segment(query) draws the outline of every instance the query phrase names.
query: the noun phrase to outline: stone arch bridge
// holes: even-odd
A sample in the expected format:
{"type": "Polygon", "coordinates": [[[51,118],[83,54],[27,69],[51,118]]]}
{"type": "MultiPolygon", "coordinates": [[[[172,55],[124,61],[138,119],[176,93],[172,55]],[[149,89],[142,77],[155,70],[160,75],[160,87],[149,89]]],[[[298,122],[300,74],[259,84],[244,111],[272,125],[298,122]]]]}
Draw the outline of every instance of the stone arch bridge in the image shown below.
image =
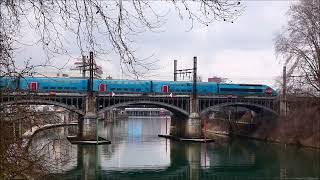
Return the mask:
{"type": "MultiPolygon", "coordinates": [[[[100,114],[111,109],[121,107],[132,105],[152,105],[164,108],[178,115],[188,116],[190,113],[190,104],[191,100],[189,95],[178,95],[171,97],[167,95],[157,95],[123,94],[113,96],[105,95],[95,95],[95,108],[97,113],[100,114]]],[[[88,100],[86,94],[74,93],[58,93],[53,96],[47,93],[27,94],[16,94],[15,93],[2,95],[0,98],[0,103],[3,105],[23,104],[28,105],[52,105],[61,107],[74,112],[80,115],[85,115],[86,111],[86,104],[88,100]]],[[[198,101],[198,112],[201,114],[223,107],[230,106],[242,106],[255,111],[259,110],[269,112],[275,115],[279,115],[279,104],[276,97],[247,97],[225,96],[199,96],[198,101]]]]}
{"type": "MultiPolygon", "coordinates": [[[[49,93],[10,93],[0,95],[0,103],[3,105],[23,104],[28,105],[52,105],[62,107],[76,113],[85,118],[88,113],[89,112],[94,114],[89,116],[96,118],[96,116],[114,108],[125,107],[131,105],[151,105],[161,107],[167,109],[177,116],[183,118],[187,118],[191,114],[190,109],[191,105],[191,96],[187,95],[176,95],[172,97],[168,95],[159,95],[151,94],[147,95],[137,94],[118,94],[113,96],[97,94],[90,98],[86,93],[57,93],[53,95],[49,93]]],[[[229,106],[238,106],[245,107],[254,111],[262,111],[271,113],[275,115],[279,115],[279,104],[276,97],[247,97],[225,96],[199,96],[198,99],[197,111],[201,114],[205,114],[218,109],[229,106]]]]}

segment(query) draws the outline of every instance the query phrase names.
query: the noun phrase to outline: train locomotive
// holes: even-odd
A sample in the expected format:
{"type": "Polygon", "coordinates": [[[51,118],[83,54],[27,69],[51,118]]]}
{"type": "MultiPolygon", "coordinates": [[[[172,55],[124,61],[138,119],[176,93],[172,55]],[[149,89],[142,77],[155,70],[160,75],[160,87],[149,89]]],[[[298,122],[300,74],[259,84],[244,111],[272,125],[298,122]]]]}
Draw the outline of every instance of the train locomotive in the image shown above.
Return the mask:
{"type": "MultiPolygon", "coordinates": [[[[163,94],[184,95],[188,95],[192,93],[192,82],[180,81],[161,81],[139,80],[116,80],[94,79],[93,86],[93,91],[97,93],[104,94],[112,93],[119,94],[163,94]]],[[[36,77],[0,77],[0,90],[17,91],[15,90],[34,92],[53,92],[58,93],[62,92],[85,93],[88,91],[88,79],[82,78],[58,78],[36,77]]],[[[256,84],[232,84],[208,82],[197,82],[197,93],[200,95],[223,95],[246,96],[277,96],[277,92],[273,89],[266,85],[256,84]]]]}

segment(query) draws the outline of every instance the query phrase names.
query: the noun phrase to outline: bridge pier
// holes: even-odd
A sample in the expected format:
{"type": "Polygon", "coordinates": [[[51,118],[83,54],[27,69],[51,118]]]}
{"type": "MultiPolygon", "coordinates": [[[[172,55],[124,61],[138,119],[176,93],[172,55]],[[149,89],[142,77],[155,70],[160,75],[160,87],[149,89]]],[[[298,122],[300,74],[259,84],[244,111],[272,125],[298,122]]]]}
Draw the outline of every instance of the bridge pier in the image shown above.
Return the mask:
{"type": "Polygon", "coordinates": [[[98,136],[97,128],[98,118],[96,111],[96,97],[93,95],[90,96],[87,96],[86,99],[85,108],[86,112],[84,116],[79,118],[78,125],[78,136],[76,137],[68,137],[68,138],[71,143],[78,144],[110,144],[110,141],[107,140],[98,136]]]}
{"type": "Polygon", "coordinates": [[[184,136],[187,138],[194,139],[198,139],[203,137],[203,135],[201,127],[201,122],[200,117],[198,111],[199,101],[197,93],[197,57],[194,57],[193,74],[193,84],[192,95],[190,99],[190,114],[188,119],[186,123],[185,132],[184,136]]]}
{"type": "Polygon", "coordinates": [[[86,114],[83,118],[82,123],[82,128],[81,139],[84,140],[92,140],[96,139],[96,133],[97,126],[96,122],[97,116],[95,113],[89,113],[91,112],[87,113],[86,114]]]}
{"type": "Polygon", "coordinates": [[[201,126],[201,120],[199,114],[200,113],[194,112],[192,113],[191,113],[185,124],[184,138],[195,139],[203,138],[203,134],[201,126]]]}
{"type": "MultiPolygon", "coordinates": [[[[170,135],[159,135],[159,137],[163,137],[172,139],[180,141],[201,142],[212,142],[213,140],[214,139],[210,139],[204,138],[204,134],[202,130],[201,118],[200,117],[199,113],[196,111],[197,107],[195,107],[191,108],[196,110],[192,111],[189,116],[185,118],[185,116],[179,117],[177,115],[173,115],[171,118],[170,135]],[[183,117],[186,119],[182,119],[183,117]]],[[[196,101],[193,102],[197,103],[196,101]]]]}

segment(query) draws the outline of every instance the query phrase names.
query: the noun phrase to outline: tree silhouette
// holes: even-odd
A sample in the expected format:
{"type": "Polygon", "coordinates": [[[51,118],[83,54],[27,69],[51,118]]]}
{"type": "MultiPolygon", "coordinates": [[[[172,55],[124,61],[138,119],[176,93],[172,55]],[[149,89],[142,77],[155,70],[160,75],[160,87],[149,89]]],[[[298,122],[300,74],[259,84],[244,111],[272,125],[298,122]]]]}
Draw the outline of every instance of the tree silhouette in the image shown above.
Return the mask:
{"type": "Polygon", "coordinates": [[[285,62],[289,68],[288,73],[288,77],[293,76],[295,82],[299,87],[299,91],[303,91],[310,95],[320,95],[320,0],[300,0],[299,2],[291,6],[289,12],[289,20],[285,30],[276,38],[275,47],[277,54],[285,59],[285,62]]]}

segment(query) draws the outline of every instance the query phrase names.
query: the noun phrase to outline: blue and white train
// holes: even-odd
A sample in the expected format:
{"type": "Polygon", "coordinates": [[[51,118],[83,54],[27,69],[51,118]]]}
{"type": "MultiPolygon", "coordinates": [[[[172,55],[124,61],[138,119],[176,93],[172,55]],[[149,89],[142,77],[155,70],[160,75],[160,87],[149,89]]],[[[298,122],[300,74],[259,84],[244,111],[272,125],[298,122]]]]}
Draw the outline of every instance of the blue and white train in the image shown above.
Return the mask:
{"type": "MultiPolygon", "coordinates": [[[[179,94],[186,95],[192,93],[192,82],[178,81],[161,81],[139,80],[116,80],[94,79],[93,86],[93,92],[102,93],[109,94],[107,93],[123,94],[127,93],[142,94],[179,94]]],[[[22,91],[41,92],[67,92],[84,93],[88,91],[88,79],[80,78],[57,78],[35,77],[23,77],[19,78],[7,77],[2,77],[0,80],[0,89],[4,90],[13,91],[18,90],[22,91]]],[[[273,89],[266,85],[254,84],[231,84],[208,82],[197,82],[197,93],[200,95],[223,95],[246,96],[277,96],[277,92],[273,89]]]]}

